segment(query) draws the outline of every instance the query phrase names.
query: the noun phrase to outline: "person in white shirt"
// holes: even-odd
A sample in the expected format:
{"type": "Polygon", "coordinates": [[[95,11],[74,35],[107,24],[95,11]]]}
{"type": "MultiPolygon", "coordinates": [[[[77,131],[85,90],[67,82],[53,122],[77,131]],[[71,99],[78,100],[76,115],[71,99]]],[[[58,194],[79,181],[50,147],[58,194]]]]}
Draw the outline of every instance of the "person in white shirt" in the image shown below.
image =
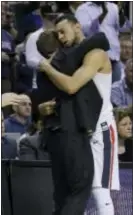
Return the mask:
{"type": "Polygon", "coordinates": [[[39,63],[42,59],[44,59],[42,55],[38,52],[36,43],[40,35],[45,29],[49,29],[53,28],[53,24],[48,18],[45,13],[45,7],[42,6],[40,9],[40,13],[42,17],[44,25],[43,26],[43,27],[33,33],[31,33],[26,43],[25,52],[26,60],[27,64],[29,67],[34,69],[32,84],[32,92],[30,96],[32,101],[33,106],[32,111],[33,114],[32,115],[33,120],[36,121],[39,115],[38,108],[38,102],[37,77],[37,71],[39,63]]]}
{"type": "Polygon", "coordinates": [[[120,56],[120,52],[119,31],[119,27],[123,25],[119,16],[119,9],[117,5],[113,3],[109,2],[99,2],[92,1],[94,2],[86,2],[78,7],[75,14],[76,17],[80,23],[82,27],[83,31],[86,36],[90,36],[98,31],[104,32],[108,39],[110,44],[110,49],[108,52],[112,65],[112,71],[113,69],[112,78],[112,82],[120,80],[121,76],[120,63],[119,65],[120,56]]]}
{"type": "Polygon", "coordinates": [[[47,19],[43,10],[43,9],[44,8],[40,9],[42,18],[44,22],[44,26],[38,30],[31,34],[27,41],[26,46],[26,59],[28,66],[33,68],[36,69],[38,68],[39,62],[43,59],[44,59],[42,55],[38,52],[36,43],[40,35],[44,30],[45,32],[45,29],[52,29],[54,25],[53,24],[50,20],[47,19]]]}

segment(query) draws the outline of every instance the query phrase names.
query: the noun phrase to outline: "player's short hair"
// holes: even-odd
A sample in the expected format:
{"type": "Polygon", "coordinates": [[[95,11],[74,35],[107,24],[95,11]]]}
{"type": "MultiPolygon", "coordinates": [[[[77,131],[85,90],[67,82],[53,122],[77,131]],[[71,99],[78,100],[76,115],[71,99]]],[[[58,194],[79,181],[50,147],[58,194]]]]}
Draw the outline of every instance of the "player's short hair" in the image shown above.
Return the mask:
{"type": "Polygon", "coordinates": [[[52,30],[45,30],[45,31],[41,33],[36,43],[38,51],[40,52],[40,54],[47,58],[50,56],[48,55],[54,53],[59,46],[59,45],[56,35],[55,37],[55,32],[52,30]]]}
{"type": "Polygon", "coordinates": [[[78,21],[75,16],[74,16],[70,14],[60,14],[55,20],[54,25],[55,23],[55,25],[64,20],[66,20],[74,24],[78,23],[78,21]]]}

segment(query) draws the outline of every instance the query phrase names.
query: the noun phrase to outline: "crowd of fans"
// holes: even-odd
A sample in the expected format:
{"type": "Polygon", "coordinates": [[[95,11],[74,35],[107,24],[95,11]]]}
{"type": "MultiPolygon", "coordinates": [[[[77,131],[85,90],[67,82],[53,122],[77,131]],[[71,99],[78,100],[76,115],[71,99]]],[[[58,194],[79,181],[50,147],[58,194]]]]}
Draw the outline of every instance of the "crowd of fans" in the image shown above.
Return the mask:
{"type": "MultiPolygon", "coordinates": [[[[90,37],[99,31],[101,31],[105,33],[109,41],[111,49],[110,48],[109,54],[112,65],[112,87],[111,100],[114,107],[114,112],[116,119],[118,129],[119,143],[119,157],[120,161],[132,161],[132,103],[133,81],[132,77],[133,73],[132,40],[132,25],[129,20],[128,13],[128,5],[122,2],[117,4],[111,3],[85,2],[80,1],[76,2],[59,2],[58,4],[55,2],[6,2],[1,3],[2,15],[2,32],[1,36],[2,40],[1,53],[1,75],[2,97],[2,158],[30,160],[39,160],[48,159],[47,153],[40,153],[44,150],[40,146],[41,142],[39,142],[39,133],[42,129],[43,107],[48,104],[41,105],[37,104],[37,83],[36,81],[37,69],[27,63],[26,54],[26,45],[32,43],[33,37],[36,42],[40,34],[48,29],[54,28],[54,18],[61,13],[70,13],[76,16],[82,27],[85,36],[90,37]],[[27,155],[27,148],[32,151],[27,155]],[[37,35],[36,39],[33,35],[37,35]],[[29,137],[28,141],[25,137],[29,137]],[[37,105],[39,106],[37,110],[37,105]]],[[[30,45],[28,49],[30,53],[30,45]]]]}

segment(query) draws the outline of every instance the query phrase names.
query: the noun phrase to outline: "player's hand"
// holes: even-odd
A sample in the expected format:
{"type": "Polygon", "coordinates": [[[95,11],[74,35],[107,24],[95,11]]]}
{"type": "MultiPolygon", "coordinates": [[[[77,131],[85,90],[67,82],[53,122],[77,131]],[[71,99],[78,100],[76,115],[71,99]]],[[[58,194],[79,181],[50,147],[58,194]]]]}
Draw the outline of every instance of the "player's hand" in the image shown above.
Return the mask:
{"type": "Polygon", "coordinates": [[[43,72],[48,71],[51,65],[50,64],[49,60],[45,59],[46,60],[42,60],[39,65],[39,71],[43,72]]]}
{"type": "Polygon", "coordinates": [[[19,105],[22,101],[21,97],[18,95],[14,93],[6,93],[2,94],[2,107],[5,107],[11,105],[19,105]]]}
{"type": "Polygon", "coordinates": [[[56,101],[54,100],[50,100],[52,101],[45,102],[41,104],[38,106],[39,110],[39,111],[42,115],[46,116],[50,115],[54,113],[54,109],[56,104],[56,101]]]}

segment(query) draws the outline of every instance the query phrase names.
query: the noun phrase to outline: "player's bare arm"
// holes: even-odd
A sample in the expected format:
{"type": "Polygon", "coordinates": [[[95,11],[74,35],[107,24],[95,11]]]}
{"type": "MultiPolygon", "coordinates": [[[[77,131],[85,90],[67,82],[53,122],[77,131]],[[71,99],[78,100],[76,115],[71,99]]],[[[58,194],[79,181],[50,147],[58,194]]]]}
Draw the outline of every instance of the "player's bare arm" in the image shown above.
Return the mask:
{"type": "MultiPolygon", "coordinates": [[[[48,75],[49,79],[61,90],[64,91],[69,94],[74,94],[81,88],[85,85],[86,85],[88,81],[89,81],[94,77],[97,72],[104,71],[104,65],[107,64],[108,64],[108,59],[107,55],[104,51],[99,49],[96,49],[86,54],[83,61],[83,65],[78,69],[77,69],[73,75],[74,76],[69,76],[61,73],[51,66],[49,62],[46,60],[45,60],[40,63],[40,70],[44,72],[48,75]]],[[[110,70],[111,72],[111,67],[110,70]]]]}

